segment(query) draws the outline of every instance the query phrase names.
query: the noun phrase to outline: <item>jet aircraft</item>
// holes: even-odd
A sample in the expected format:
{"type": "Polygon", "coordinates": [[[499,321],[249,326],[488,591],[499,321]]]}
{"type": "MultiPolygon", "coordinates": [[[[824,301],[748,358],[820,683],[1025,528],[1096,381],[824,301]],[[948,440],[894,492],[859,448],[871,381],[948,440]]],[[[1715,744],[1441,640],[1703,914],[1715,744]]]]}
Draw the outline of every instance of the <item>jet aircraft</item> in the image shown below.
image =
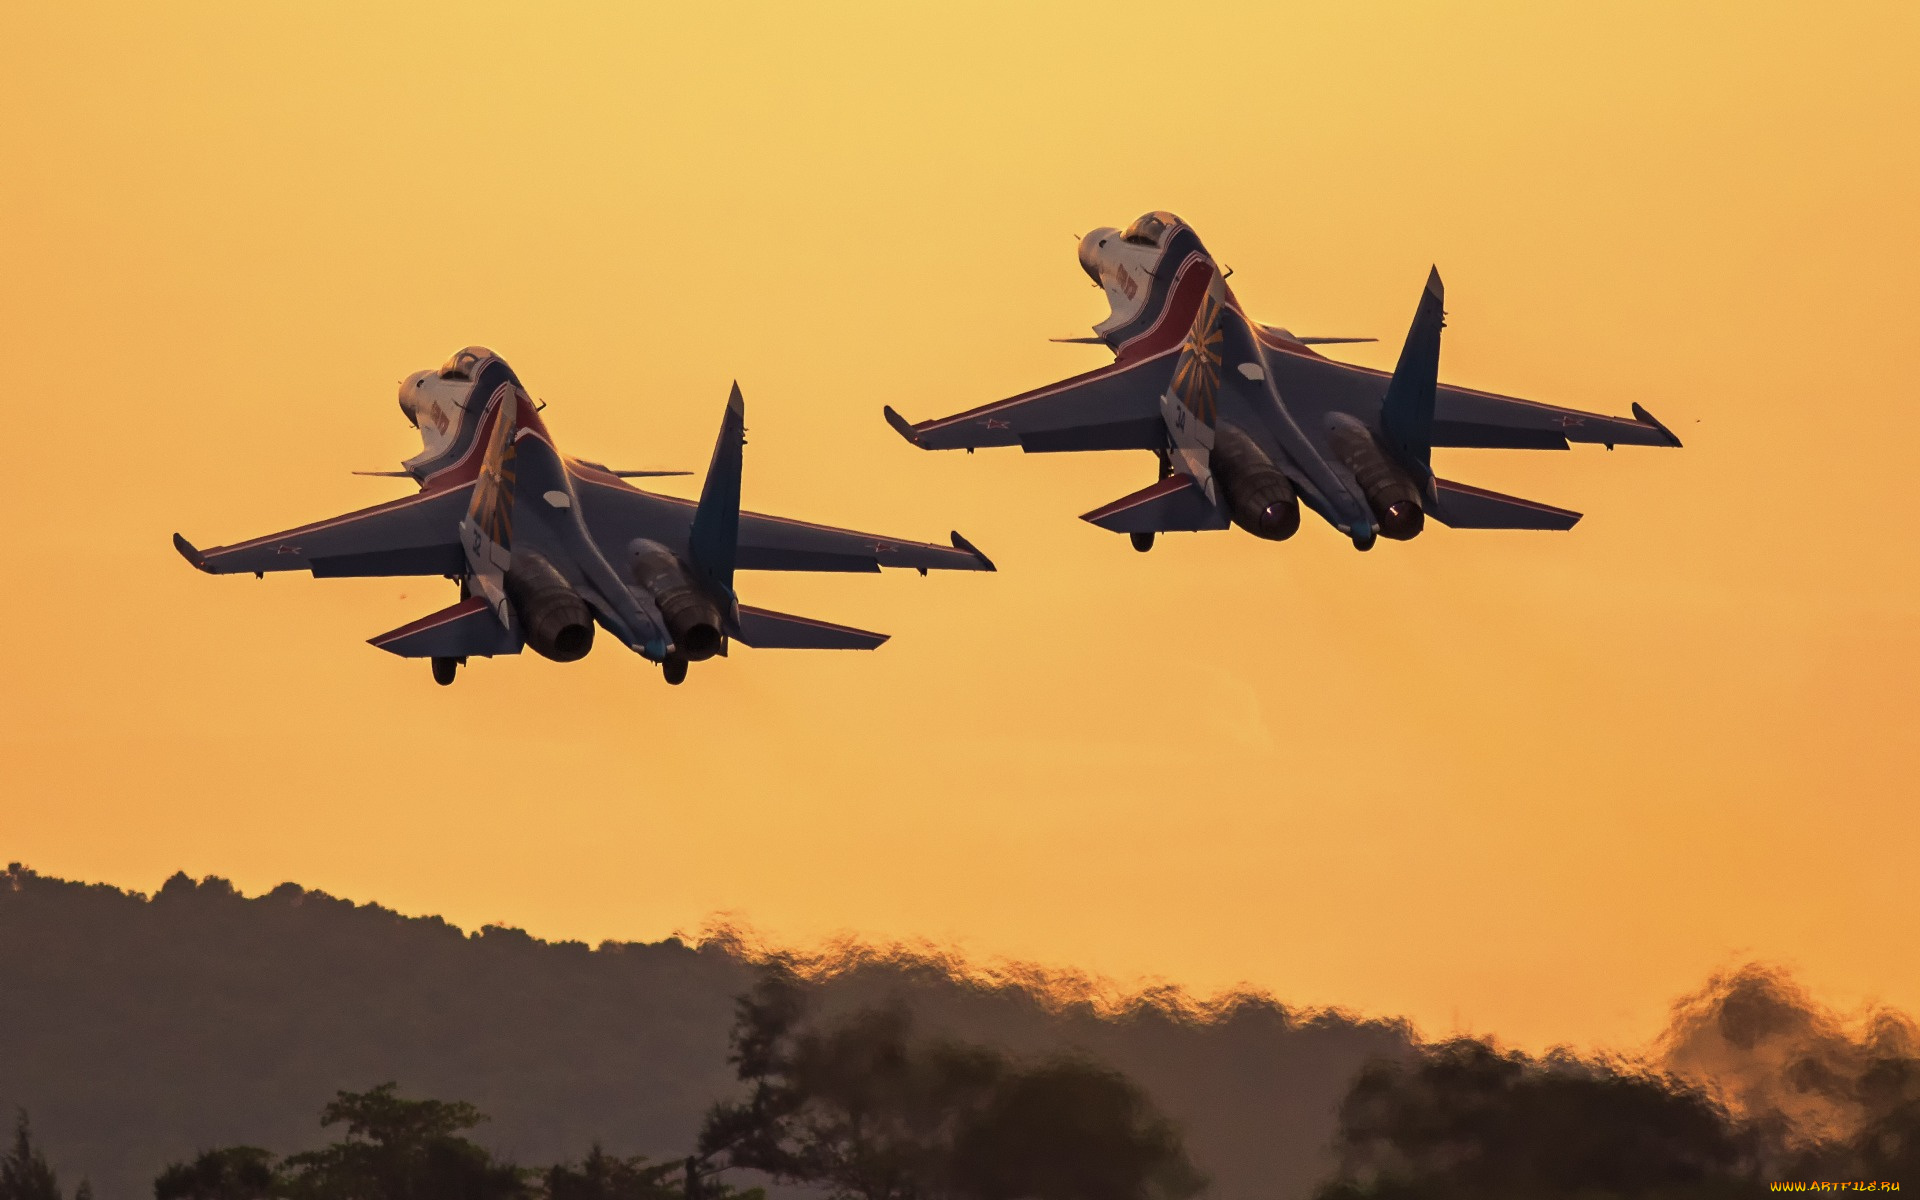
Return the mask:
{"type": "Polygon", "coordinates": [[[1456,528],[1570,529],[1582,514],[1438,478],[1431,468],[1434,447],[1567,448],[1570,442],[1678,446],[1680,440],[1636,403],[1631,418],[1600,415],[1437,382],[1444,293],[1437,269],[1430,272],[1393,374],[1333,361],[1312,347],[1372,338],[1303,337],[1249,318],[1193,229],[1172,213],[1156,210],[1123,230],[1098,228],[1080,240],[1079,263],[1109,300],[1111,311],[1089,337],[1056,340],[1105,344],[1117,356],[1111,365],[969,411],[913,425],[888,406],[884,417],[908,441],[927,450],[1019,445],[1025,452],[1151,450],[1159,457],[1159,481],[1082,516],[1099,527],[1129,534],[1136,550],[1148,551],[1159,532],[1222,529],[1234,524],[1264,539],[1284,540],[1298,530],[1303,503],[1366,551],[1381,537],[1406,541],[1421,532],[1427,515],[1456,528]]]}
{"type": "Polygon", "coordinates": [[[525,646],[554,661],[576,661],[592,649],[596,626],[661,668],[668,684],[680,684],[691,663],[727,653],[730,641],[756,648],[874,649],[886,635],[739,604],[734,575],[742,570],[876,572],[883,567],[993,571],[993,564],[956,532],[945,547],[740,511],[744,432],[744,398],[733,386],[698,503],[637,489],[626,478],[687,472],[620,471],[560,453],[518,378],[504,360],[482,346],[456,352],[440,369],[417,372],[400,385],[399,407],[423,437],[423,449],[394,472],[420,484],[413,496],[240,543],[202,551],[175,534],[174,545],[195,568],[215,574],[308,570],[315,576],[447,576],[459,583],[458,602],[370,640],[371,644],[400,656],[430,658],[435,681],[449,685],[468,658],[518,653],[525,646]]]}

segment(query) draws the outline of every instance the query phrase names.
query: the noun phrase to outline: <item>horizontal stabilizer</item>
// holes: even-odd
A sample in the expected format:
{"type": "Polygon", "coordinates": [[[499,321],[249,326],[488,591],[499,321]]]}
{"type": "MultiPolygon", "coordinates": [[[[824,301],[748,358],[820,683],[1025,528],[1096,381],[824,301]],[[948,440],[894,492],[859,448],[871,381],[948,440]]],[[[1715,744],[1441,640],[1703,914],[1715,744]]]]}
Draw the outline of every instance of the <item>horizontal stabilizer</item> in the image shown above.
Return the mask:
{"type": "Polygon", "coordinates": [[[745,606],[740,606],[737,640],[752,648],[829,649],[870,650],[888,641],[889,635],[870,632],[822,621],[745,606]]]}
{"type": "Polygon", "coordinates": [[[522,646],[519,637],[505,628],[481,597],[473,597],[369,640],[370,644],[397,655],[412,658],[440,657],[449,658],[481,657],[518,653],[522,646]]]}
{"type": "Polygon", "coordinates": [[[1432,516],[1451,528],[1495,529],[1570,530],[1582,517],[1581,513],[1441,479],[1435,479],[1436,499],[1432,516]]]}
{"type": "Polygon", "coordinates": [[[1108,530],[1123,533],[1213,530],[1227,527],[1226,517],[1189,476],[1176,472],[1149,487],[1083,515],[1082,519],[1108,530]]]}

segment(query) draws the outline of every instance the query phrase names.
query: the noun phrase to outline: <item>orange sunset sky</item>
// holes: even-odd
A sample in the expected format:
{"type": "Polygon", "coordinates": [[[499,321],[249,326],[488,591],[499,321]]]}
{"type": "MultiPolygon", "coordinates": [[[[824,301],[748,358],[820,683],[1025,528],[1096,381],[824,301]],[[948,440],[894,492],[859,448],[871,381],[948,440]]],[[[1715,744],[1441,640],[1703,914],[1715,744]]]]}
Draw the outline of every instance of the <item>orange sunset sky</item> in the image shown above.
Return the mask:
{"type": "Polygon", "coordinates": [[[0,628],[0,860],[150,891],[174,870],[225,875],[251,894],[287,880],[472,926],[496,920],[548,937],[654,939],[726,912],[781,942],[855,932],[1212,990],[1244,982],[1291,1002],[1410,1016],[1428,1034],[1491,1030],[1519,1044],[1638,1045],[1710,971],[1752,957],[1788,964],[1829,1001],[1920,1007],[1919,793],[1915,327],[1920,325],[1920,7],[1892,5],[1262,4],[1187,6],[10,4],[0,15],[0,322],[9,393],[0,628]],[[1447,278],[1446,380],[1616,414],[1639,401],[1687,442],[1685,450],[1441,451],[1443,475],[1586,512],[1571,534],[1446,531],[1361,554],[1317,519],[1282,546],[1235,535],[1172,535],[1146,557],[1075,516],[1152,481],[1148,455],[924,454],[879,418],[939,416],[1103,364],[1101,347],[1052,345],[1106,314],[1074,260],[1074,235],[1155,207],[1191,220],[1256,316],[1307,334],[1381,336],[1338,356],[1390,367],[1430,262],[1447,278]],[[223,544],[401,495],[407,482],[353,477],[416,452],[394,382],[477,341],[513,362],[564,449],[619,466],[703,468],[731,379],[748,399],[747,506],[930,541],[959,528],[1000,564],[998,575],[743,576],[746,601],[894,633],[874,655],[742,651],[674,688],[609,639],[585,662],[480,661],[449,690],[363,641],[451,601],[446,581],[206,578],[175,556],[169,535],[223,544]]]}

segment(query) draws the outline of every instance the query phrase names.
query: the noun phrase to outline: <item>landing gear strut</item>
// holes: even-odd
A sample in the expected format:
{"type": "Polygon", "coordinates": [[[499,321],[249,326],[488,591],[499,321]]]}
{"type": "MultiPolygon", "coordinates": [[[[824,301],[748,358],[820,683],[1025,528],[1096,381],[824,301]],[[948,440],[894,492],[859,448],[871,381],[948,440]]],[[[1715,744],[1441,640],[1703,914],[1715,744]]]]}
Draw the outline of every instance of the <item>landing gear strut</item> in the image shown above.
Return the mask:
{"type": "Polygon", "coordinates": [[[1155,531],[1134,531],[1129,534],[1131,545],[1137,551],[1143,553],[1148,552],[1153,547],[1155,540],[1155,531]]]}
{"type": "Polygon", "coordinates": [[[431,661],[433,678],[438,685],[445,686],[450,685],[454,682],[461,660],[453,657],[434,657],[431,661]]]}
{"type": "Polygon", "coordinates": [[[675,656],[670,656],[662,662],[663,674],[666,682],[670,685],[679,685],[686,679],[688,671],[688,663],[686,659],[675,656]]]}

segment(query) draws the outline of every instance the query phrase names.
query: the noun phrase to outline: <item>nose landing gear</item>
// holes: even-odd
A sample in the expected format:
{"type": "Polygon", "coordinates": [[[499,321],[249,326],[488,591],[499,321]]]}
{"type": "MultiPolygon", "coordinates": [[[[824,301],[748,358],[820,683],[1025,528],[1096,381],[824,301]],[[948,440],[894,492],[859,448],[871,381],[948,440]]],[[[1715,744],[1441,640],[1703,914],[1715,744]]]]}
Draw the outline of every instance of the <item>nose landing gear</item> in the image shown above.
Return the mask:
{"type": "Polygon", "coordinates": [[[462,665],[463,659],[451,657],[434,657],[431,661],[433,677],[436,683],[442,686],[448,686],[454,682],[458,669],[462,665]]]}
{"type": "Polygon", "coordinates": [[[685,681],[688,671],[688,660],[675,656],[670,656],[662,662],[663,674],[666,682],[670,685],[679,685],[685,681]]]}
{"type": "Polygon", "coordinates": [[[1143,553],[1148,552],[1153,547],[1155,540],[1155,531],[1136,531],[1129,534],[1131,545],[1137,551],[1143,553]]]}

